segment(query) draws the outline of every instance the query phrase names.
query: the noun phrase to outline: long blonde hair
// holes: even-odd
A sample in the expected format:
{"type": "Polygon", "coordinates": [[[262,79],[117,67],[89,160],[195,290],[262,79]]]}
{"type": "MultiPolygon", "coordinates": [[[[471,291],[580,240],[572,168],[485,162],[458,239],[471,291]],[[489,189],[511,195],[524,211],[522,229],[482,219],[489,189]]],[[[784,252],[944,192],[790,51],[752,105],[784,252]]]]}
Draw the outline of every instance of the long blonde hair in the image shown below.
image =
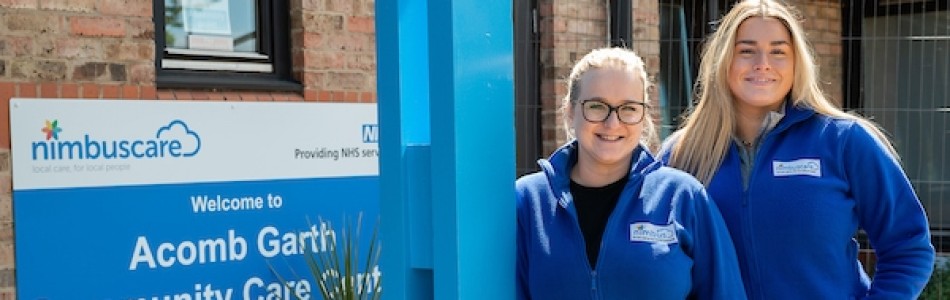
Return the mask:
{"type": "Polygon", "coordinates": [[[769,17],[781,21],[789,32],[796,55],[794,64],[795,74],[791,92],[791,100],[795,106],[811,108],[818,113],[832,117],[854,120],[878,138],[894,157],[898,157],[895,149],[883,131],[870,121],[862,117],[844,112],[831,102],[820,89],[818,82],[818,71],[813,51],[806,38],[797,13],[792,8],[771,0],[748,0],[736,4],[721,20],[716,31],[712,34],[703,50],[697,81],[698,102],[685,119],[684,124],[677,134],[680,140],[671,148],[670,166],[683,170],[693,175],[703,183],[708,184],[721,164],[729,148],[736,125],[736,113],[732,95],[727,81],[730,64],[734,55],[736,34],[741,23],[751,17],[769,17]]]}
{"type": "MultiPolygon", "coordinates": [[[[627,71],[636,74],[641,78],[643,85],[643,101],[649,104],[649,90],[651,83],[645,69],[645,64],[641,57],[631,50],[613,47],[615,48],[602,48],[593,50],[575,63],[568,78],[568,84],[567,93],[562,100],[560,110],[563,116],[562,121],[566,135],[569,140],[574,138],[573,128],[571,127],[569,114],[574,113],[572,106],[579,102],[577,98],[580,93],[581,83],[581,77],[588,71],[595,69],[611,69],[627,71]]],[[[654,120],[648,112],[644,117],[640,142],[654,149],[659,140],[654,129],[654,120]]]]}

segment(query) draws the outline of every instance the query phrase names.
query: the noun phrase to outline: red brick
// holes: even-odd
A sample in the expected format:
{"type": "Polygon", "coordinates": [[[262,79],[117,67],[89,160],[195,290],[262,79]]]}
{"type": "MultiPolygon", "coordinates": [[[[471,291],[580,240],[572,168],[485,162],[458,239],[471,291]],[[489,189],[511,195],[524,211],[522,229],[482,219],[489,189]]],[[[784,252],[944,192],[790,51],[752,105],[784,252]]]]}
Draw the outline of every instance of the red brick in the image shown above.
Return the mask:
{"type": "Polygon", "coordinates": [[[303,44],[304,49],[309,49],[313,50],[322,48],[324,39],[322,34],[320,33],[307,32],[303,32],[301,37],[303,44]]]}
{"type": "Polygon", "coordinates": [[[305,62],[304,60],[305,67],[309,69],[312,68],[322,70],[341,69],[345,66],[346,60],[345,52],[340,51],[305,51],[304,56],[305,62]]]}
{"type": "Polygon", "coordinates": [[[191,94],[193,100],[208,100],[209,96],[208,98],[207,92],[201,91],[192,91],[191,94]]]}
{"type": "Polygon", "coordinates": [[[291,3],[303,2],[301,4],[301,8],[305,10],[314,11],[321,11],[325,9],[324,1],[322,0],[305,0],[301,1],[291,1],[291,3]]]}
{"type": "Polygon", "coordinates": [[[318,91],[314,90],[306,90],[304,91],[303,100],[306,101],[318,101],[320,96],[318,91]]]}
{"type": "Polygon", "coordinates": [[[302,82],[305,88],[320,89],[324,87],[324,81],[325,75],[322,73],[311,72],[303,73],[303,78],[302,82]]]}
{"type": "Polygon", "coordinates": [[[0,101],[7,101],[11,98],[16,95],[16,85],[15,83],[7,82],[0,82],[0,101]]]}
{"type": "Polygon", "coordinates": [[[256,94],[258,98],[258,101],[274,101],[273,95],[270,93],[257,92],[256,94]]]}
{"type": "Polygon", "coordinates": [[[21,83],[19,84],[18,85],[18,97],[30,98],[34,98],[38,96],[37,89],[37,85],[33,83],[21,83]]]}
{"type": "Polygon", "coordinates": [[[221,101],[226,100],[225,95],[224,93],[216,92],[210,92],[212,93],[207,93],[208,97],[208,100],[219,101],[221,101]]]}
{"type": "Polygon", "coordinates": [[[236,91],[234,92],[226,92],[224,93],[225,97],[225,101],[245,101],[249,100],[246,97],[245,93],[236,91]]]}
{"type": "Polygon", "coordinates": [[[73,34],[85,36],[125,37],[125,23],[119,19],[96,17],[72,17],[70,20],[70,27],[73,34]]]}
{"type": "Polygon", "coordinates": [[[374,33],[374,16],[350,16],[347,20],[346,28],[351,32],[364,33],[374,33]]]}
{"type": "Polygon", "coordinates": [[[126,99],[139,99],[139,87],[136,85],[123,85],[121,91],[121,98],[126,99]]]}
{"type": "Polygon", "coordinates": [[[18,32],[30,34],[41,33],[49,35],[60,35],[62,29],[63,17],[56,14],[15,13],[7,15],[5,17],[4,23],[9,31],[14,32],[18,32]]]}
{"type": "Polygon", "coordinates": [[[373,50],[376,47],[370,39],[371,35],[365,34],[334,34],[332,35],[326,35],[326,41],[327,49],[334,50],[338,50],[350,52],[367,51],[373,50]]]}
{"type": "Polygon", "coordinates": [[[110,58],[114,61],[119,60],[138,61],[142,61],[154,59],[154,41],[138,41],[136,42],[126,41],[110,43],[103,43],[104,53],[106,57],[110,58]]]}
{"type": "Polygon", "coordinates": [[[332,97],[331,101],[336,102],[341,102],[345,100],[345,92],[341,91],[333,91],[332,93],[332,97]]]}
{"type": "Polygon", "coordinates": [[[221,94],[224,96],[224,100],[231,101],[239,101],[241,100],[241,96],[239,93],[235,92],[225,92],[221,94]]]}
{"type": "Polygon", "coordinates": [[[285,101],[289,100],[289,93],[279,92],[273,92],[275,93],[271,93],[272,99],[275,101],[285,101]]]}
{"type": "Polygon", "coordinates": [[[377,67],[375,59],[375,54],[355,53],[357,54],[348,54],[347,59],[346,68],[349,70],[358,70],[372,72],[370,71],[375,71],[377,67]]]}
{"type": "Polygon", "coordinates": [[[140,89],[140,99],[152,100],[156,100],[158,99],[157,94],[156,87],[154,86],[141,86],[140,89]]]}
{"type": "Polygon", "coordinates": [[[99,88],[99,86],[95,84],[89,83],[85,83],[87,84],[82,84],[82,98],[92,99],[96,99],[100,97],[99,88]]]}
{"type": "Polygon", "coordinates": [[[353,13],[354,7],[358,6],[359,1],[347,0],[327,0],[325,4],[326,6],[326,10],[329,11],[343,13],[348,15],[353,13]]]}
{"type": "Polygon", "coordinates": [[[190,91],[182,90],[176,90],[174,91],[175,99],[178,100],[191,100],[193,99],[193,95],[190,91]]]}
{"type": "Polygon", "coordinates": [[[103,41],[93,39],[78,37],[65,37],[61,39],[57,38],[54,42],[54,53],[55,57],[63,59],[98,59],[102,58],[102,49],[103,41]]]}
{"type": "Polygon", "coordinates": [[[333,100],[333,96],[332,92],[326,91],[320,91],[318,100],[321,101],[329,101],[333,100]]]}
{"type": "Polygon", "coordinates": [[[39,8],[45,10],[54,10],[74,12],[91,12],[95,11],[95,0],[42,0],[38,2],[40,3],[39,8]]]}
{"type": "Polygon", "coordinates": [[[822,7],[821,9],[820,7],[820,12],[819,17],[829,19],[836,20],[840,18],[841,11],[839,8],[835,7],[822,7]]]}
{"type": "Polygon", "coordinates": [[[292,93],[288,94],[288,100],[291,101],[304,101],[304,98],[302,94],[298,93],[292,93]]]}
{"type": "Polygon", "coordinates": [[[64,98],[78,98],[79,96],[79,85],[74,83],[64,83],[61,87],[61,97],[64,98]]]}
{"type": "MultiPolygon", "coordinates": [[[[9,195],[12,191],[12,183],[11,176],[6,174],[10,173],[6,173],[4,175],[0,175],[0,195],[9,195]]],[[[8,212],[6,210],[10,209],[9,204],[5,201],[0,200],[1,205],[0,206],[0,211],[2,211],[0,219],[3,221],[10,220],[13,218],[8,216],[8,212]]],[[[4,163],[8,168],[9,164],[8,165],[5,161],[4,163]]],[[[9,170],[2,170],[5,172],[9,172],[9,170]]]]}
{"type": "Polygon", "coordinates": [[[155,36],[155,25],[151,17],[147,18],[130,18],[126,20],[127,30],[128,35],[133,39],[142,40],[154,40],[155,36]]]}
{"type": "Polygon", "coordinates": [[[110,84],[108,85],[103,85],[102,88],[102,98],[107,99],[116,99],[120,98],[120,88],[118,85],[110,84]]]}
{"type": "Polygon", "coordinates": [[[347,102],[352,102],[354,103],[359,102],[359,95],[361,95],[357,92],[346,92],[344,95],[344,101],[347,102]]]}
{"type": "Polygon", "coordinates": [[[0,7],[7,8],[24,8],[33,9],[37,8],[37,3],[38,5],[39,0],[0,0],[0,7]]]}
{"type": "Polygon", "coordinates": [[[45,98],[57,98],[59,97],[58,92],[59,94],[59,87],[57,83],[42,83],[40,87],[40,97],[45,98]]]}
{"type": "Polygon", "coordinates": [[[98,0],[98,11],[104,15],[138,16],[141,17],[152,17],[152,1],[130,0],[98,0]]]}
{"type": "Polygon", "coordinates": [[[155,80],[155,68],[154,64],[150,63],[143,63],[139,64],[131,65],[129,73],[128,81],[132,83],[150,84],[154,84],[155,80]]]}
{"type": "Polygon", "coordinates": [[[175,98],[175,94],[173,91],[169,90],[160,90],[162,91],[157,91],[157,98],[160,100],[174,100],[175,98]]]}
{"type": "MultiPolygon", "coordinates": [[[[4,120],[10,120],[9,109],[9,102],[12,95],[7,92],[0,91],[0,118],[4,118],[4,120]]],[[[0,148],[6,149],[10,149],[10,137],[9,122],[0,122],[0,148]]],[[[0,88],[5,89],[7,88],[6,83],[0,84],[0,88]]],[[[8,87],[12,90],[12,85],[8,87]]]]}
{"type": "Polygon", "coordinates": [[[361,96],[361,101],[364,102],[376,102],[375,95],[373,92],[363,92],[361,96]]]}
{"type": "Polygon", "coordinates": [[[302,17],[303,25],[302,23],[303,29],[307,32],[341,32],[344,28],[344,17],[337,14],[317,13],[313,13],[305,12],[302,17]]]}

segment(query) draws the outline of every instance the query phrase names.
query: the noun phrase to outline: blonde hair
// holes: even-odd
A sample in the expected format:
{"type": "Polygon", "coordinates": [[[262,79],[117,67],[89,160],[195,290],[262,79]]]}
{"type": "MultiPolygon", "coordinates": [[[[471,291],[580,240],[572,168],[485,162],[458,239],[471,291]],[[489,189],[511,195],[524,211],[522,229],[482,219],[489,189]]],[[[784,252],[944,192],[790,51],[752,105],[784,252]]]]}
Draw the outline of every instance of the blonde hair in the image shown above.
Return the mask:
{"type": "MultiPolygon", "coordinates": [[[[595,69],[610,69],[627,71],[638,75],[643,83],[643,101],[649,105],[648,90],[651,84],[647,76],[643,59],[633,51],[625,48],[602,48],[593,50],[575,63],[568,78],[568,92],[562,100],[560,110],[563,116],[562,121],[568,141],[575,138],[569,115],[573,113],[573,107],[578,101],[581,85],[581,77],[588,71],[595,69]]],[[[654,149],[659,140],[654,129],[654,121],[648,110],[643,120],[643,131],[641,135],[640,142],[654,149]]]]}
{"type": "Polygon", "coordinates": [[[810,108],[822,115],[855,121],[875,135],[894,157],[898,157],[897,152],[882,130],[865,118],[847,113],[840,109],[827,98],[819,87],[817,66],[812,48],[808,43],[797,13],[794,9],[772,0],[748,0],[736,4],[721,20],[718,28],[709,38],[702,54],[696,86],[698,101],[685,119],[684,124],[677,134],[680,138],[672,148],[669,165],[688,172],[705,184],[709,183],[722,162],[729,148],[736,125],[733,98],[727,81],[730,65],[735,49],[735,41],[738,28],[746,19],[757,16],[774,18],[782,22],[790,33],[792,46],[796,55],[794,64],[795,74],[790,96],[793,105],[810,108]]]}

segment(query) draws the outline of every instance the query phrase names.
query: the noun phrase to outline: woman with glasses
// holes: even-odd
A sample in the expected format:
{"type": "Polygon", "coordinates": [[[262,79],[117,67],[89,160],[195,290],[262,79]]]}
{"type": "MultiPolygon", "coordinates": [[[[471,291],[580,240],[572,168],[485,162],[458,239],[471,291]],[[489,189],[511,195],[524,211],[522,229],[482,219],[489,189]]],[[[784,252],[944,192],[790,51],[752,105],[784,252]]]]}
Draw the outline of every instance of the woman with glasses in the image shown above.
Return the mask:
{"type": "Polygon", "coordinates": [[[642,59],[631,51],[618,48],[593,50],[577,62],[568,79],[568,93],[561,106],[568,136],[577,137],[555,151],[548,159],[539,160],[541,171],[521,177],[516,183],[518,224],[517,243],[517,288],[520,299],[745,299],[733,246],[720,214],[708,197],[700,183],[686,173],[665,167],[655,160],[644,145],[654,134],[646,92],[649,84],[642,59]]]}
{"type": "Polygon", "coordinates": [[[915,299],[927,282],[935,260],[926,216],[908,178],[902,170],[894,148],[880,129],[869,120],[840,111],[819,89],[818,67],[796,13],[778,1],[752,0],[738,3],[723,18],[706,43],[699,71],[699,99],[682,128],[665,143],[662,157],[669,160],[669,165],[689,172],[703,182],[720,209],[735,243],[745,286],[751,299],[915,299]],[[858,257],[860,247],[855,238],[862,228],[875,251],[876,260],[874,277],[869,278],[858,257]]]}

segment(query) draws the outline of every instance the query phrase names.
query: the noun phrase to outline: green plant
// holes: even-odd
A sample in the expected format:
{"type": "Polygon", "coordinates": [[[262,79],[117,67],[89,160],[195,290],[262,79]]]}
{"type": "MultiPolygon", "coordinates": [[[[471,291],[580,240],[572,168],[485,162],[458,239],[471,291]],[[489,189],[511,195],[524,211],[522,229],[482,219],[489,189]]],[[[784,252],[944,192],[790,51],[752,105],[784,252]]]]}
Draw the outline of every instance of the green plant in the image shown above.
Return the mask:
{"type": "MultiPolygon", "coordinates": [[[[380,299],[382,293],[381,282],[381,275],[378,269],[380,250],[378,238],[378,221],[372,233],[362,271],[360,273],[360,237],[362,218],[362,214],[358,215],[355,226],[344,216],[344,229],[338,238],[331,222],[320,219],[321,223],[326,224],[328,231],[334,233],[331,238],[327,249],[316,250],[305,243],[300,244],[304,250],[304,259],[309,270],[316,282],[323,299],[330,300],[349,300],[380,299]]],[[[289,287],[289,283],[273,266],[268,263],[271,270],[282,284],[289,287]]],[[[294,299],[301,300],[299,295],[293,294],[294,299]]]]}
{"type": "Polygon", "coordinates": [[[950,299],[950,264],[946,263],[938,263],[935,267],[933,272],[925,288],[918,299],[930,300],[945,299],[950,299]]]}

